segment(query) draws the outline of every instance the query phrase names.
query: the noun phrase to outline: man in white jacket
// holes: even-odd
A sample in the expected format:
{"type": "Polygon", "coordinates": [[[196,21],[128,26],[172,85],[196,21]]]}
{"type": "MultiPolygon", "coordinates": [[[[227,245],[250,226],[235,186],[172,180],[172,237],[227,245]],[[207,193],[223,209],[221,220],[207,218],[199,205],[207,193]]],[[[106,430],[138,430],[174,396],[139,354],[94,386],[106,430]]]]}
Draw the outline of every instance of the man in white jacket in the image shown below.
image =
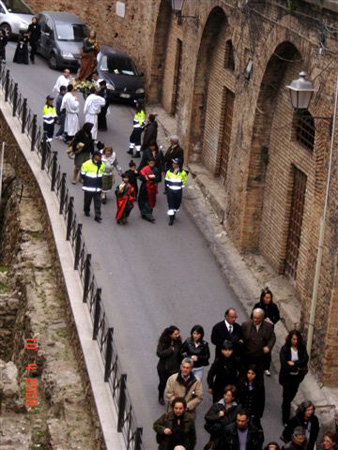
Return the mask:
{"type": "Polygon", "coordinates": [[[53,92],[59,93],[61,85],[66,87],[71,83],[72,79],[71,74],[69,69],[65,69],[63,72],[63,74],[59,76],[53,89],[53,92]]]}
{"type": "Polygon", "coordinates": [[[84,106],[85,122],[93,123],[93,127],[91,132],[93,140],[97,142],[98,122],[98,114],[100,113],[101,109],[106,103],[105,99],[97,94],[96,88],[91,88],[90,94],[86,100],[84,106]]]}
{"type": "Polygon", "coordinates": [[[64,96],[61,106],[61,112],[64,108],[66,111],[65,128],[65,132],[67,136],[67,141],[71,140],[79,130],[80,127],[78,114],[79,114],[80,107],[79,102],[75,94],[73,85],[69,84],[67,88],[67,92],[64,96]]]}

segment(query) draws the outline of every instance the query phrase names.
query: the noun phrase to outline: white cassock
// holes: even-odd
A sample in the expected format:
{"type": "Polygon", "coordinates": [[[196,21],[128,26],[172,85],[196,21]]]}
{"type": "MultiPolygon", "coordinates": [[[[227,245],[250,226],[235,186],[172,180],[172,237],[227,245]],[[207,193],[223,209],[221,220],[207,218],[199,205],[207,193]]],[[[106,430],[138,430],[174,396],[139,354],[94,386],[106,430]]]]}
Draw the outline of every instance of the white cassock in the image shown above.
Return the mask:
{"type": "Polygon", "coordinates": [[[68,78],[63,75],[59,76],[53,89],[53,93],[54,91],[58,93],[59,93],[60,89],[61,86],[65,86],[67,89],[67,87],[70,83],[72,81],[72,77],[70,75],[68,78]]]}
{"type": "Polygon", "coordinates": [[[61,106],[61,110],[66,109],[65,130],[68,136],[74,136],[78,132],[80,127],[78,114],[79,114],[80,107],[79,102],[70,91],[64,95],[63,100],[61,106]]]}
{"type": "Polygon", "coordinates": [[[94,94],[90,94],[86,100],[84,106],[85,122],[93,123],[93,127],[91,132],[93,140],[97,140],[98,124],[98,114],[100,113],[101,109],[105,104],[106,102],[104,98],[98,95],[94,94]]]}

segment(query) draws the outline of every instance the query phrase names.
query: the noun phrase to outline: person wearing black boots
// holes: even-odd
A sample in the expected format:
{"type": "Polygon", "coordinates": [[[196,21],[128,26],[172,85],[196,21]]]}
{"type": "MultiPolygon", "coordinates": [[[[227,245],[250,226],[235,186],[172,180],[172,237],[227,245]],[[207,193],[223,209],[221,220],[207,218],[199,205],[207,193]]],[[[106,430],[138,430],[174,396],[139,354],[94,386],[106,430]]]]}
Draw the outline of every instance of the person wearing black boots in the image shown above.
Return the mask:
{"type": "Polygon", "coordinates": [[[182,161],[178,158],[174,158],[172,161],[172,166],[167,172],[165,178],[165,182],[168,205],[169,226],[173,226],[175,220],[176,214],[179,210],[181,204],[182,198],[182,193],[183,189],[187,183],[188,176],[186,171],[181,168],[182,161]]]}

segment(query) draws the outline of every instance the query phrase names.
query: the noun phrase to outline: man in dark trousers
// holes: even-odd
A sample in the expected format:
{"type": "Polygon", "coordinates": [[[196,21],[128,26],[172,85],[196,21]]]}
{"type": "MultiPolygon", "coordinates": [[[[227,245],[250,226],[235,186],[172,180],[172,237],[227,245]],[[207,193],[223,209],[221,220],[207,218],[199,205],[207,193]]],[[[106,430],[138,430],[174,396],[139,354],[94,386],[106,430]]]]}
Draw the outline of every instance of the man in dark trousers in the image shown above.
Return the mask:
{"type": "Polygon", "coordinates": [[[100,112],[98,115],[98,130],[101,131],[107,131],[107,121],[106,117],[108,109],[110,102],[109,93],[107,89],[106,82],[105,80],[101,80],[100,82],[99,80],[99,88],[98,95],[104,98],[106,102],[104,106],[102,107],[100,112]]]}
{"type": "Polygon", "coordinates": [[[94,220],[99,223],[102,221],[101,216],[101,202],[102,180],[102,176],[105,170],[105,166],[102,160],[102,156],[101,152],[97,150],[94,153],[92,158],[84,162],[81,167],[81,176],[83,179],[84,201],[84,210],[85,216],[90,217],[90,207],[92,200],[94,200],[95,218],[94,220]]]}
{"type": "Polygon", "coordinates": [[[141,147],[141,151],[144,151],[148,149],[151,142],[156,142],[157,138],[158,126],[155,115],[151,114],[150,114],[146,125],[145,126],[143,134],[143,142],[141,147]]]}
{"type": "Polygon", "coordinates": [[[179,159],[181,162],[181,167],[183,166],[184,158],[184,154],[183,150],[180,146],[179,144],[179,140],[178,136],[175,135],[170,137],[170,145],[167,151],[164,156],[165,166],[166,171],[170,170],[172,167],[172,160],[175,159],[179,159]]]}
{"type": "Polygon", "coordinates": [[[32,23],[29,25],[28,29],[30,48],[31,46],[30,55],[30,59],[33,65],[35,62],[35,55],[37,51],[38,41],[40,40],[41,34],[41,28],[38,22],[38,18],[37,17],[33,17],[32,19],[32,23]]]}
{"type": "Polygon", "coordinates": [[[218,323],[213,326],[211,336],[211,341],[216,347],[215,355],[215,359],[219,358],[221,354],[222,347],[225,340],[232,342],[234,346],[234,352],[236,356],[240,356],[240,352],[242,343],[242,327],[236,323],[237,315],[237,311],[233,308],[228,308],[225,313],[225,319],[218,323]]]}

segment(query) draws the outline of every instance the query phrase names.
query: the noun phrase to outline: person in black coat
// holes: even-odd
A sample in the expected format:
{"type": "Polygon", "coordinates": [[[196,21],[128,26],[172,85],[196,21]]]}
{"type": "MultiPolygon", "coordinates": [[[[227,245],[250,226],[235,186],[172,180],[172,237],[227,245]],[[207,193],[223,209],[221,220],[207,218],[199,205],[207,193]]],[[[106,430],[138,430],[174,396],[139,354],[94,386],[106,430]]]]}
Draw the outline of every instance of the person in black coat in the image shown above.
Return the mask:
{"type": "Polygon", "coordinates": [[[233,308],[228,308],[225,313],[225,319],[218,323],[213,326],[211,336],[211,342],[216,346],[215,355],[215,359],[221,356],[221,352],[222,346],[225,340],[233,342],[234,348],[234,352],[236,356],[241,356],[242,334],[242,327],[236,323],[237,315],[237,311],[233,308]]]}
{"type": "Polygon", "coordinates": [[[318,419],[315,415],[315,407],[311,401],[303,401],[299,406],[297,410],[296,414],[293,418],[289,420],[282,434],[281,438],[286,442],[290,442],[295,429],[298,427],[304,428],[306,433],[307,439],[307,445],[306,450],[313,450],[318,436],[319,430],[319,423],[318,419]]]}
{"type": "Polygon", "coordinates": [[[6,32],[2,29],[0,29],[0,62],[2,63],[6,63],[6,48],[8,41],[8,37],[7,39],[6,32]]]}
{"type": "Polygon", "coordinates": [[[198,325],[194,325],[191,330],[190,337],[184,342],[181,350],[181,354],[183,358],[188,357],[192,359],[194,364],[193,368],[193,372],[201,381],[203,377],[203,368],[209,364],[210,352],[208,343],[203,339],[204,335],[204,330],[202,326],[198,325]]]}
{"type": "Polygon", "coordinates": [[[265,390],[264,385],[258,380],[257,373],[257,369],[255,365],[250,365],[247,370],[245,375],[240,381],[237,386],[238,391],[237,397],[239,402],[248,414],[251,420],[254,422],[256,426],[260,427],[260,420],[263,416],[265,404],[265,390]]]}
{"type": "Polygon", "coordinates": [[[139,174],[137,168],[136,169],[136,164],[132,159],[129,164],[129,170],[126,171],[126,174],[128,174],[129,180],[129,182],[133,187],[135,191],[135,196],[137,200],[138,194],[138,182],[137,182],[139,174]]]}
{"type": "MultiPolygon", "coordinates": [[[[262,309],[265,313],[264,319],[273,325],[275,325],[280,319],[280,313],[277,305],[273,301],[273,295],[271,291],[267,287],[262,290],[259,302],[255,304],[253,309],[258,308],[262,309]]],[[[267,376],[271,375],[270,371],[271,359],[271,352],[266,355],[264,371],[267,376]]]]}
{"type": "Polygon", "coordinates": [[[180,353],[182,345],[180,334],[178,327],[171,325],[164,330],[161,335],[157,347],[157,351],[156,353],[159,358],[157,369],[159,377],[159,384],[158,388],[159,392],[159,402],[162,406],[165,404],[164,399],[164,392],[168,378],[180,370],[181,357],[180,353]]]}
{"type": "Polygon", "coordinates": [[[98,115],[98,130],[101,131],[107,131],[107,121],[106,117],[109,106],[111,102],[109,93],[107,89],[106,81],[104,80],[103,80],[99,82],[99,88],[98,95],[105,99],[105,104],[101,109],[99,114],[98,115]]]}
{"type": "Polygon", "coordinates": [[[281,365],[279,377],[279,382],[283,387],[283,399],[282,406],[283,424],[287,423],[290,417],[291,402],[295,398],[300,384],[303,380],[308,370],[307,365],[309,359],[305,344],[304,345],[302,336],[298,330],[293,330],[288,333],[285,344],[280,351],[280,361],[281,365]]]}
{"type": "Polygon", "coordinates": [[[249,450],[262,450],[264,438],[263,430],[258,428],[253,424],[249,420],[248,414],[243,410],[239,410],[236,417],[236,422],[231,424],[226,427],[215,447],[215,450],[240,450],[240,446],[239,433],[244,433],[247,429],[246,437],[245,448],[249,450]]]}
{"type": "Polygon", "coordinates": [[[156,116],[154,114],[150,114],[148,118],[147,124],[145,126],[143,134],[143,142],[141,147],[141,151],[146,151],[149,147],[151,142],[157,142],[158,124],[156,120],[156,116]]]}
{"type": "Polygon", "coordinates": [[[221,352],[221,356],[215,360],[210,369],[207,378],[208,388],[209,386],[208,392],[213,395],[213,401],[214,403],[220,400],[223,396],[225,386],[230,385],[235,385],[239,374],[239,361],[234,355],[232,342],[228,341],[224,341],[221,352]]]}
{"type": "Polygon", "coordinates": [[[38,42],[39,42],[41,35],[41,28],[38,22],[38,18],[37,17],[33,17],[32,19],[32,23],[28,26],[28,31],[30,47],[31,47],[30,54],[30,59],[32,63],[33,65],[35,61],[35,55],[37,51],[38,42]]]}
{"type": "Polygon", "coordinates": [[[29,64],[28,42],[29,40],[28,33],[20,36],[18,42],[13,59],[13,62],[20,64],[29,64]]]}
{"type": "Polygon", "coordinates": [[[149,159],[154,159],[155,161],[155,166],[157,169],[159,176],[159,182],[163,181],[162,180],[162,174],[164,173],[165,167],[164,158],[162,150],[160,150],[156,142],[157,141],[151,141],[148,148],[144,150],[140,164],[138,168],[139,173],[148,163],[149,159]]]}
{"type": "Polygon", "coordinates": [[[180,159],[181,163],[181,167],[183,166],[184,158],[184,154],[183,150],[180,146],[179,144],[179,140],[178,136],[175,135],[170,137],[170,145],[167,151],[164,156],[165,168],[165,172],[166,172],[172,168],[172,160],[177,158],[180,159]]]}

